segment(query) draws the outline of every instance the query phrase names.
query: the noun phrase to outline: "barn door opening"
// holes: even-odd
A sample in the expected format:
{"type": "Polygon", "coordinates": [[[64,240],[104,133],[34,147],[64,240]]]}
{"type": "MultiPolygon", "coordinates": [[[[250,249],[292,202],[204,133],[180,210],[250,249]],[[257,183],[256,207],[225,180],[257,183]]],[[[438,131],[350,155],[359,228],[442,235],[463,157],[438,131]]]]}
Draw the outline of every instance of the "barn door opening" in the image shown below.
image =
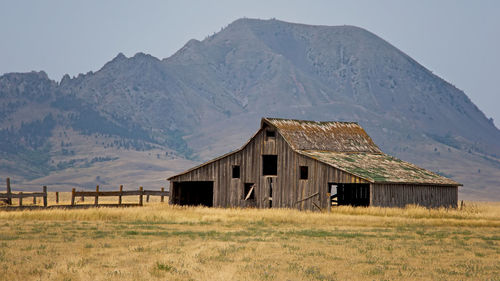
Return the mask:
{"type": "Polygon", "coordinates": [[[340,205],[363,206],[369,206],[370,198],[369,184],[347,183],[329,183],[329,187],[331,192],[331,197],[330,197],[332,205],[340,205]]]}
{"type": "Polygon", "coordinates": [[[330,206],[337,206],[338,204],[338,197],[337,184],[335,183],[329,183],[328,186],[329,186],[328,189],[330,196],[329,201],[330,199],[330,206]]]}
{"type": "Polygon", "coordinates": [[[209,207],[213,207],[213,181],[188,181],[186,182],[174,182],[172,195],[174,195],[172,199],[172,204],[183,205],[187,205],[196,206],[200,205],[209,207]]]}

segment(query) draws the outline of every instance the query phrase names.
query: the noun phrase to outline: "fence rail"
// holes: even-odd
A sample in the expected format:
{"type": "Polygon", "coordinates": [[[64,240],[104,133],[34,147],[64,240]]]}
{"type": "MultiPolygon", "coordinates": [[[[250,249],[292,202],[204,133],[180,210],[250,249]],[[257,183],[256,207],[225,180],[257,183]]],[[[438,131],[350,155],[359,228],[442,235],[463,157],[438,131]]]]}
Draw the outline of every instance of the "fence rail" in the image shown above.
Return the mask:
{"type": "Polygon", "coordinates": [[[18,198],[19,200],[19,206],[23,206],[23,198],[26,198],[33,197],[33,204],[36,204],[36,198],[39,197],[43,198],[43,201],[44,207],[47,207],[47,187],[43,185],[42,192],[25,192],[13,193],[11,189],[10,182],[10,178],[6,178],[6,185],[7,189],[6,193],[0,193],[0,198],[2,199],[6,199],[8,205],[12,205],[12,198],[18,198]]]}
{"type": "Polygon", "coordinates": [[[163,186],[160,191],[148,190],[144,190],[142,186],[137,190],[127,191],[123,191],[123,186],[121,185],[119,191],[99,191],[99,186],[97,184],[95,192],[91,191],[78,191],[74,188],[72,189],[71,204],[72,206],[76,205],[75,197],[81,197],[83,202],[85,197],[94,197],[94,205],[98,206],[99,197],[118,197],[118,205],[122,205],[122,196],[139,196],[139,205],[142,206],[143,204],[143,198],[146,194],[146,201],[149,202],[149,196],[161,196],[160,202],[164,202],[164,197],[169,196],[169,192],[164,190],[163,186]]]}

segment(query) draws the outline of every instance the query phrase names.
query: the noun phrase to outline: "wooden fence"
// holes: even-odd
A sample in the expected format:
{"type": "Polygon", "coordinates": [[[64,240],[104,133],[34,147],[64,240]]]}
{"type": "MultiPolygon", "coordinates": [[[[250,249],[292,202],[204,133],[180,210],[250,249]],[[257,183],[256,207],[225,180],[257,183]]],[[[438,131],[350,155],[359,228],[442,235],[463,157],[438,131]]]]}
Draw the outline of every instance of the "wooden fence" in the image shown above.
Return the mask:
{"type": "Polygon", "coordinates": [[[19,200],[19,206],[23,206],[23,198],[28,198],[33,197],[33,204],[36,204],[36,198],[38,197],[42,197],[43,199],[43,203],[44,207],[47,207],[47,187],[43,185],[42,192],[23,192],[13,193],[11,190],[10,182],[10,178],[7,178],[6,181],[7,188],[7,192],[5,193],[0,193],[0,199],[6,199],[6,203],[9,205],[12,205],[12,198],[18,198],[19,200]]]}
{"type": "MultiPolygon", "coordinates": [[[[150,190],[144,190],[142,186],[138,190],[126,191],[123,190],[123,185],[120,185],[119,191],[99,191],[99,185],[96,186],[96,191],[76,191],[75,187],[72,190],[71,201],[71,205],[59,205],[59,207],[66,207],[76,206],[75,198],[80,196],[82,203],[85,197],[94,197],[94,205],[98,207],[99,197],[118,196],[118,204],[105,204],[111,206],[117,206],[122,205],[122,196],[139,196],[139,200],[138,205],[143,206],[143,197],[146,196],[146,202],[149,202],[150,196],[160,196],[160,201],[164,203],[164,197],[169,195],[169,191],[165,191],[163,186],[160,191],[150,190]]],[[[12,198],[19,198],[19,207],[27,207],[23,205],[23,198],[29,198],[33,197],[33,205],[37,204],[36,198],[39,197],[43,198],[43,207],[48,207],[48,196],[47,187],[43,185],[42,192],[22,192],[14,193],[11,189],[10,178],[6,178],[6,193],[0,193],[0,199],[4,199],[5,203],[10,206],[7,208],[18,208],[12,205],[12,198]]],[[[55,198],[56,204],[59,204],[59,192],[55,192],[55,198]]],[[[78,205],[81,207],[90,205],[78,205]]],[[[31,206],[32,209],[38,206],[31,206]]],[[[58,206],[50,206],[54,208],[58,206]]]]}
{"type": "Polygon", "coordinates": [[[120,185],[119,191],[99,191],[99,185],[96,185],[96,192],[90,191],[78,191],[74,188],[72,189],[71,204],[72,206],[76,205],[75,197],[81,197],[83,202],[85,197],[94,197],[94,205],[97,206],[99,201],[99,197],[109,197],[118,196],[118,205],[122,205],[122,196],[139,196],[139,205],[142,206],[143,204],[143,197],[146,196],[146,201],[149,202],[149,196],[161,196],[161,202],[164,202],[164,197],[169,196],[169,192],[164,190],[163,186],[160,191],[144,190],[142,186],[137,190],[127,191],[123,191],[123,185],[120,185]]]}

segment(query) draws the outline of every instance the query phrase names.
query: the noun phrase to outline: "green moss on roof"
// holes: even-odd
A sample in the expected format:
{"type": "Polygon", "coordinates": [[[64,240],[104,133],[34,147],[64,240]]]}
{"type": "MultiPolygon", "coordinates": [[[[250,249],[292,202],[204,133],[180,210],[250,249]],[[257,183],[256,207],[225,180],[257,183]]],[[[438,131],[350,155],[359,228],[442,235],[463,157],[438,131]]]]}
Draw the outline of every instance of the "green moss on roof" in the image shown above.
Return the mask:
{"type": "Polygon", "coordinates": [[[379,173],[373,172],[357,167],[353,169],[351,169],[352,174],[361,175],[368,177],[372,179],[376,182],[379,181],[383,181],[383,182],[387,181],[387,178],[383,176],[379,173]]]}
{"type": "Polygon", "coordinates": [[[369,181],[374,182],[406,183],[425,184],[459,185],[454,181],[407,162],[401,160],[383,153],[367,153],[363,152],[357,153],[344,153],[327,151],[305,150],[300,150],[299,153],[310,157],[369,181]]]}

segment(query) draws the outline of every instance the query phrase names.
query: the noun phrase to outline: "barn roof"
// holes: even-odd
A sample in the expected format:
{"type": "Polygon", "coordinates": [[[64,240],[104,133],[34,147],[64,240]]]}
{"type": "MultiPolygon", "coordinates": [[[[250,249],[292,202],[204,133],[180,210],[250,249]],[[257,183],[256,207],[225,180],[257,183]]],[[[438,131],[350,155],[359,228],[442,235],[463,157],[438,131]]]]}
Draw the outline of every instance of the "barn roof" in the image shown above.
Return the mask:
{"type": "Polygon", "coordinates": [[[383,153],[366,153],[364,152],[352,153],[310,150],[299,150],[298,153],[312,158],[336,168],[347,172],[371,182],[384,183],[405,183],[459,186],[460,184],[452,180],[412,164],[383,153]]]}
{"type": "MultiPolygon", "coordinates": [[[[454,186],[461,186],[457,182],[412,164],[383,153],[359,124],[352,122],[323,122],[299,120],[272,118],[263,118],[261,122],[261,128],[254,136],[267,126],[275,127],[292,149],[296,152],[373,183],[392,183],[445,185],[454,186]]],[[[176,175],[170,177],[169,180],[197,169],[201,167],[243,150],[253,137],[239,149],[216,158],[176,175]]]]}
{"type": "Polygon", "coordinates": [[[354,122],[322,122],[272,118],[262,118],[262,124],[266,123],[277,128],[280,133],[294,150],[317,150],[343,152],[362,152],[381,153],[381,151],[360,125],[354,122]]]}

